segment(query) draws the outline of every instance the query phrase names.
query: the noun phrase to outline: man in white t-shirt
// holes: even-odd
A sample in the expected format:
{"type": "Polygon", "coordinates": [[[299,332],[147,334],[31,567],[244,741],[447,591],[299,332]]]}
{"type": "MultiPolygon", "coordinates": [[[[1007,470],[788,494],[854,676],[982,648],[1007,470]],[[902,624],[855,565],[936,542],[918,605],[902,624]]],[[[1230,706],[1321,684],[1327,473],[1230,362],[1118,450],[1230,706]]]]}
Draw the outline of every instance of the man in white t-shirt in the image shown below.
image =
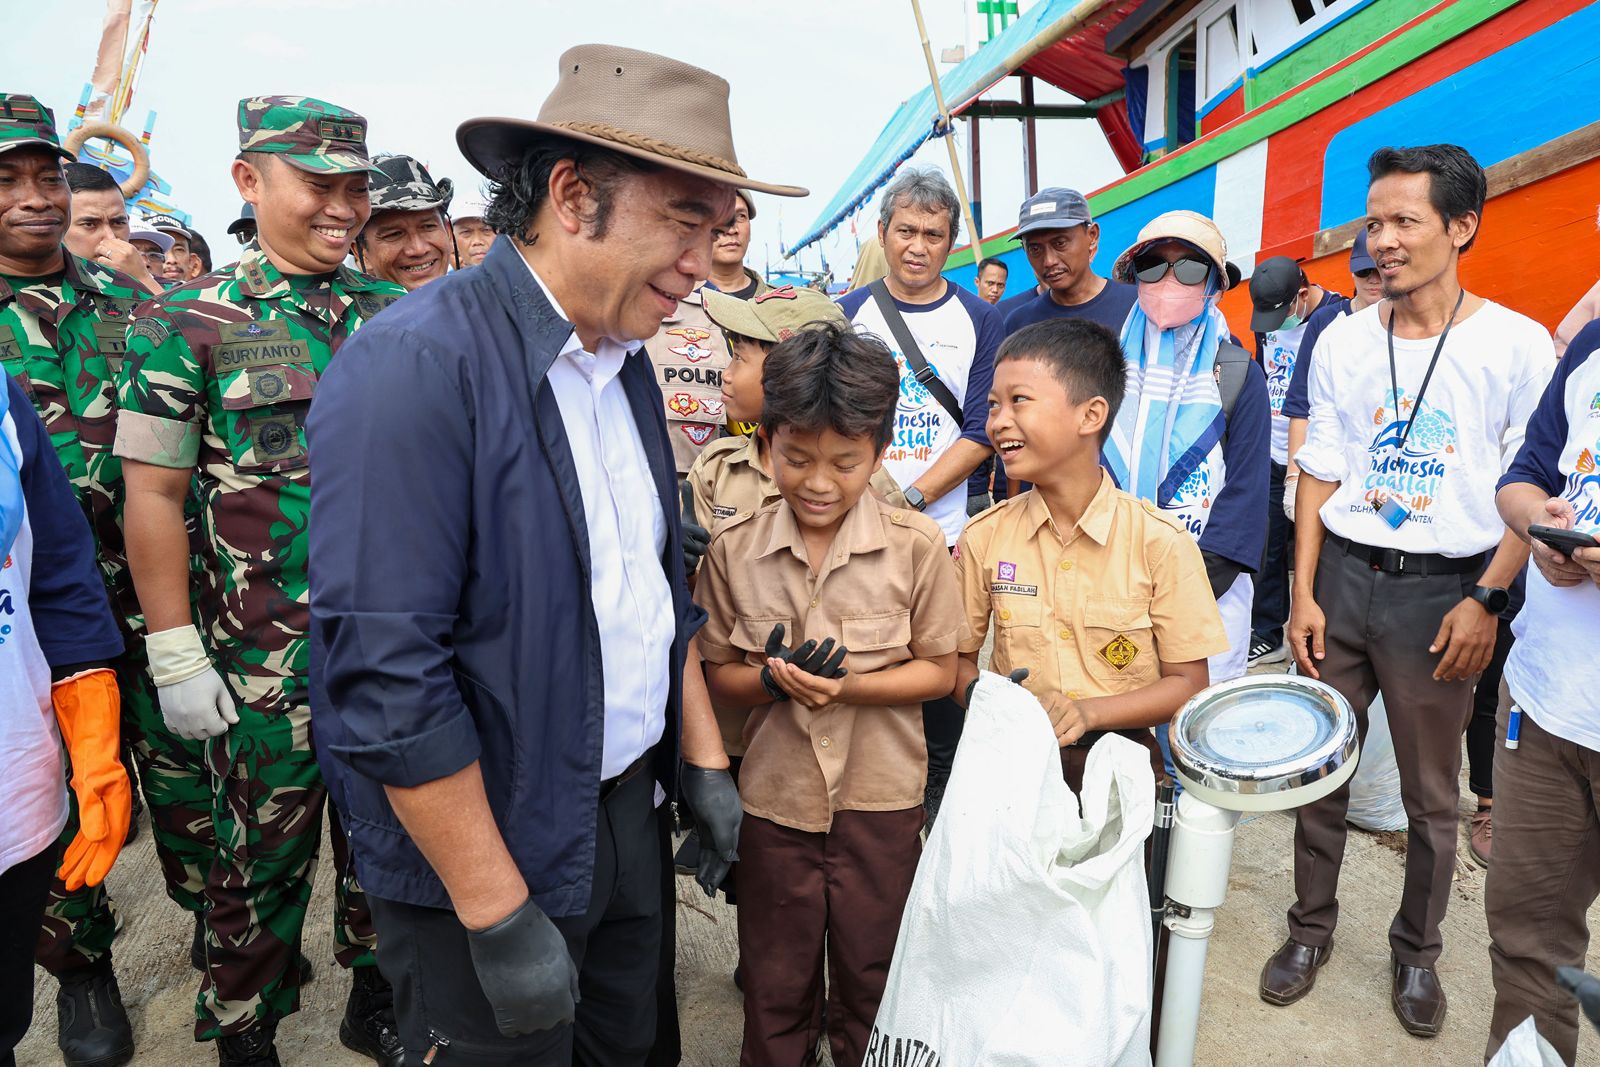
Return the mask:
{"type": "MultiPolygon", "coordinates": [[[[856,327],[879,337],[894,352],[901,373],[901,392],[884,466],[902,488],[909,504],[940,523],[949,546],[955,545],[968,518],[966,483],[970,474],[993,453],[985,431],[994,355],[1003,337],[1003,321],[994,307],[976,295],[950,283],[941,274],[955,241],[961,202],[939,171],[910,169],[883,194],[879,230],[889,272],[882,282],[846,294],[838,303],[856,327]],[[908,354],[900,336],[908,334],[916,349],[908,354]]],[[[924,722],[929,754],[928,817],[935,817],[960,735],[964,711],[951,699],[924,704],[924,722]]]]}
{"type": "Polygon", "coordinates": [[[1578,1023],[1576,1002],[1554,982],[1556,966],[1583,967],[1588,936],[1586,913],[1600,895],[1600,719],[1594,695],[1600,690],[1600,661],[1591,653],[1600,618],[1600,549],[1581,548],[1562,554],[1527,535],[1531,523],[1594,535],[1600,532],[1600,360],[1600,323],[1591,323],[1574,336],[1528,426],[1522,450],[1499,486],[1498,510],[1512,530],[1529,541],[1536,566],[1528,573],[1526,605],[1513,627],[1516,638],[1504,673],[1515,707],[1501,710],[1498,733],[1504,740],[1511,715],[1520,715],[1517,745],[1498,744],[1494,764],[1496,843],[1484,897],[1496,998],[1486,1056],[1492,1056],[1510,1031],[1529,1015],[1566,1064],[1576,1062],[1578,1023]]]}
{"type": "MultiPolygon", "coordinates": [[[[1554,367],[1550,337],[1538,323],[1460,288],[1458,258],[1473,244],[1487,190],[1483,171],[1466,151],[1452,144],[1377,151],[1369,161],[1368,238],[1387,299],[1329,325],[1318,341],[1311,379],[1308,439],[1299,452],[1295,586],[1287,638],[1301,672],[1331,684],[1352,704],[1364,737],[1368,704],[1383,690],[1410,825],[1401,905],[1390,929],[1392,1007],[1406,1031],[1427,1038],[1442,1031],[1447,1001],[1434,968],[1442,947],[1440,932],[1455,869],[1461,745],[1476,677],[1491,657],[1508,586],[1527,559],[1527,549],[1504,525],[1494,507],[1494,485],[1522,443],[1524,426],[1554,367]]],[[[1294,906],[1289,911],[1289,938],[1263,968],[1259,994],[1271,1004],[1289,1004],[1308,993],[1330,949],[1338,913],[1337,884],[1345,846],[1347,787],[1297,811],[1294,906]]]]}

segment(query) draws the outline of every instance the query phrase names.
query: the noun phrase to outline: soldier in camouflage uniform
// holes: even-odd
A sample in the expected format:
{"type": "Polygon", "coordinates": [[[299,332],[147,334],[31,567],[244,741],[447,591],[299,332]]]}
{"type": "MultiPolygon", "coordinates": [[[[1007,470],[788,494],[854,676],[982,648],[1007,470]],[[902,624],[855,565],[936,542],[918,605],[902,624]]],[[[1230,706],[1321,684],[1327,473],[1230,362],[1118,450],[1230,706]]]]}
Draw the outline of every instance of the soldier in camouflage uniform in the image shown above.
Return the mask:
{"type": "Polygon", "coordinates": [[[397,283],[409,291],[444,276],[452,266],[459,266],[448,210],[454,189],[448,177],[435,184],[426,168],[412,157],[397,154],[377,156],[373,161],[377,170],[369,190],[372,215],[356,241],[356,255],[363,270],[379,278],[397,283]]]}
{"type": "MultiPolygon", "coordinates": [[[[30,95],[0,94],[0,166],[10,179],[0,197],[39,224],[41,239],[58,222],[54,240],[38,240],[43,256],[32,264],[9,229],[0,242],[0,280],[0,367],[18,381],[40,415],[95,536],[98,561],[127,650],[111,664],[118,675],[123,738],[132,745],[149,802],[157,848],[171,897],[196,912],[211,850],[209,829],[191,830],[210,805],[199,746],[172,736],[163,725],[146,670],[139,608],[125,562],[121,518],[124,490],[119,460],[112,453],[116,419],[115,376],[122,363],[126,330],[136,304],[150,294],[134,279],[68,252],[60,243],[69,223],[70,195],[60,161],[73,156],[60,147],[51,112],[30,95]]],[[[135,1048],[112,968],[113,912],[103,884],[68,891],[58,877],[52,885],[35,959],[58,978],[58,1041],[66,1064],[108,1066],[128,1061],[135,1048]]],[[[72,797],[63,844],[77,834],[78,822],[75,793],[72,797]]]]}
{"type": "MultiPolygon", "coordinates": [[[[151,670],[166,721],[178,733],[205,739],[206,759],[215,784],[210,814],[218,849],[206,881],[207,966],[197,1003],[196,1039],[216,1039],[220,1064],[277,1065],[273,1039],[278,1020],[298,1009],[301,976],[295,962],[317,857],[326,794],[309,738],[307,544],[309,486],[304,421],[320,376],[344,339],[405,291],[341,265],[369,212],[365,119],[308,97],[266,97],[241,100],[238,116],[241,153],[232,172],[242,197],[255,207],[260,234],[236,263],[169,291],[137,309],[121,376],[116,444],[130,486],[128,555],[148,623],[151,670]],[[215,564],[201,607],[209,642],[189,622],[182,502],[195,476],[215,564]]],[[[340,1033],[344,1044],[386,1065],[402,1062],[389,989],[374,965],[372,924],[365,900],[349,873],[343,835],[334,825],[337,959],[355,979],[340,1033]]]]}

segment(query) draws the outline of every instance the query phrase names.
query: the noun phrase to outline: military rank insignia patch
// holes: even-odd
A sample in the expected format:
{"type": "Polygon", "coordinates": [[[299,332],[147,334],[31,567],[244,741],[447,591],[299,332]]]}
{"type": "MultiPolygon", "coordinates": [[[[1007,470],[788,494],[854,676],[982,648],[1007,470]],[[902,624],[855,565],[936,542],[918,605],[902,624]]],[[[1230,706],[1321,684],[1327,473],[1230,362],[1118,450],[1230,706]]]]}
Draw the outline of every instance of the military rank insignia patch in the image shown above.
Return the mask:
{"type": "Polygon", "coordinates": [[[1126,670],[1135,660],[1141,651],[1138,647],[1126,634],[1119,634],[1099,650],[1098,654],[1107,664],[1120,673],[1126,670]]]}

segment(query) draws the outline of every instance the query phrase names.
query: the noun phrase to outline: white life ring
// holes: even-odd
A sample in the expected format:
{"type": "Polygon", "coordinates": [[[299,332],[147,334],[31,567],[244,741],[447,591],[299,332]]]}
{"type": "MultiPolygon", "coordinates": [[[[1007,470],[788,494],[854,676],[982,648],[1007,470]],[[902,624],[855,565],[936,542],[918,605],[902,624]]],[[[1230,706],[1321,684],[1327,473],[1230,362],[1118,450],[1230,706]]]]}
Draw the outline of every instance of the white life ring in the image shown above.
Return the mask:
{"type": "Polygon", "coordinates": [[[67,134],[62,146],[75,154],[89,139],[104,138],[122,146],[129,154],[134,165],[129,178],[119,184],[124,197],[131,199],[137,195],[150,177],[150,165],[147,149],[140,139],[123,127],[104,120],[86,120],[67,134]]]}

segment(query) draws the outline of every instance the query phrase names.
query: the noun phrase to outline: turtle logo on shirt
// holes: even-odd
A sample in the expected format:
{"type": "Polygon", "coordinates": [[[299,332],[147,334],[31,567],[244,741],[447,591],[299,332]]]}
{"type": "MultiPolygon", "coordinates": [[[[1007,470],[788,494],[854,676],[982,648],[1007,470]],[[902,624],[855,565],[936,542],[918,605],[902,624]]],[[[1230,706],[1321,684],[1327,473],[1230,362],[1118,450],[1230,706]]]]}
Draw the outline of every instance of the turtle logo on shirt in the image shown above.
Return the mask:
{"type": "Polygon", "coordinates": [[[1363,483],[1363,502],[1352,506],[1352,511],[1380,505],[1385,497],[1398,497],[1408,505],[1412,513],[1410,521],[1432,523],[1431,507],[1440,497],[1443,483],[1458,452],[1457,426],[1451,413],[1425,400],[1418,409],[1414,399],[1401,390],[1399,394],[1385,396],[1385,402],[1374,409],[1373,424],[1378,429],[1368,449],[1371,465],[1363,483]]]}
{"type": "Polygon", "coordinates": [[[1574,528],[1591,531],[1600,525],[1600,476],[1593,448],[1585,447],[1580,452],[1575,462],[1575,471],[1567,477],[1564,497],[1572,506],[1574,513],[1574,528]]]}

